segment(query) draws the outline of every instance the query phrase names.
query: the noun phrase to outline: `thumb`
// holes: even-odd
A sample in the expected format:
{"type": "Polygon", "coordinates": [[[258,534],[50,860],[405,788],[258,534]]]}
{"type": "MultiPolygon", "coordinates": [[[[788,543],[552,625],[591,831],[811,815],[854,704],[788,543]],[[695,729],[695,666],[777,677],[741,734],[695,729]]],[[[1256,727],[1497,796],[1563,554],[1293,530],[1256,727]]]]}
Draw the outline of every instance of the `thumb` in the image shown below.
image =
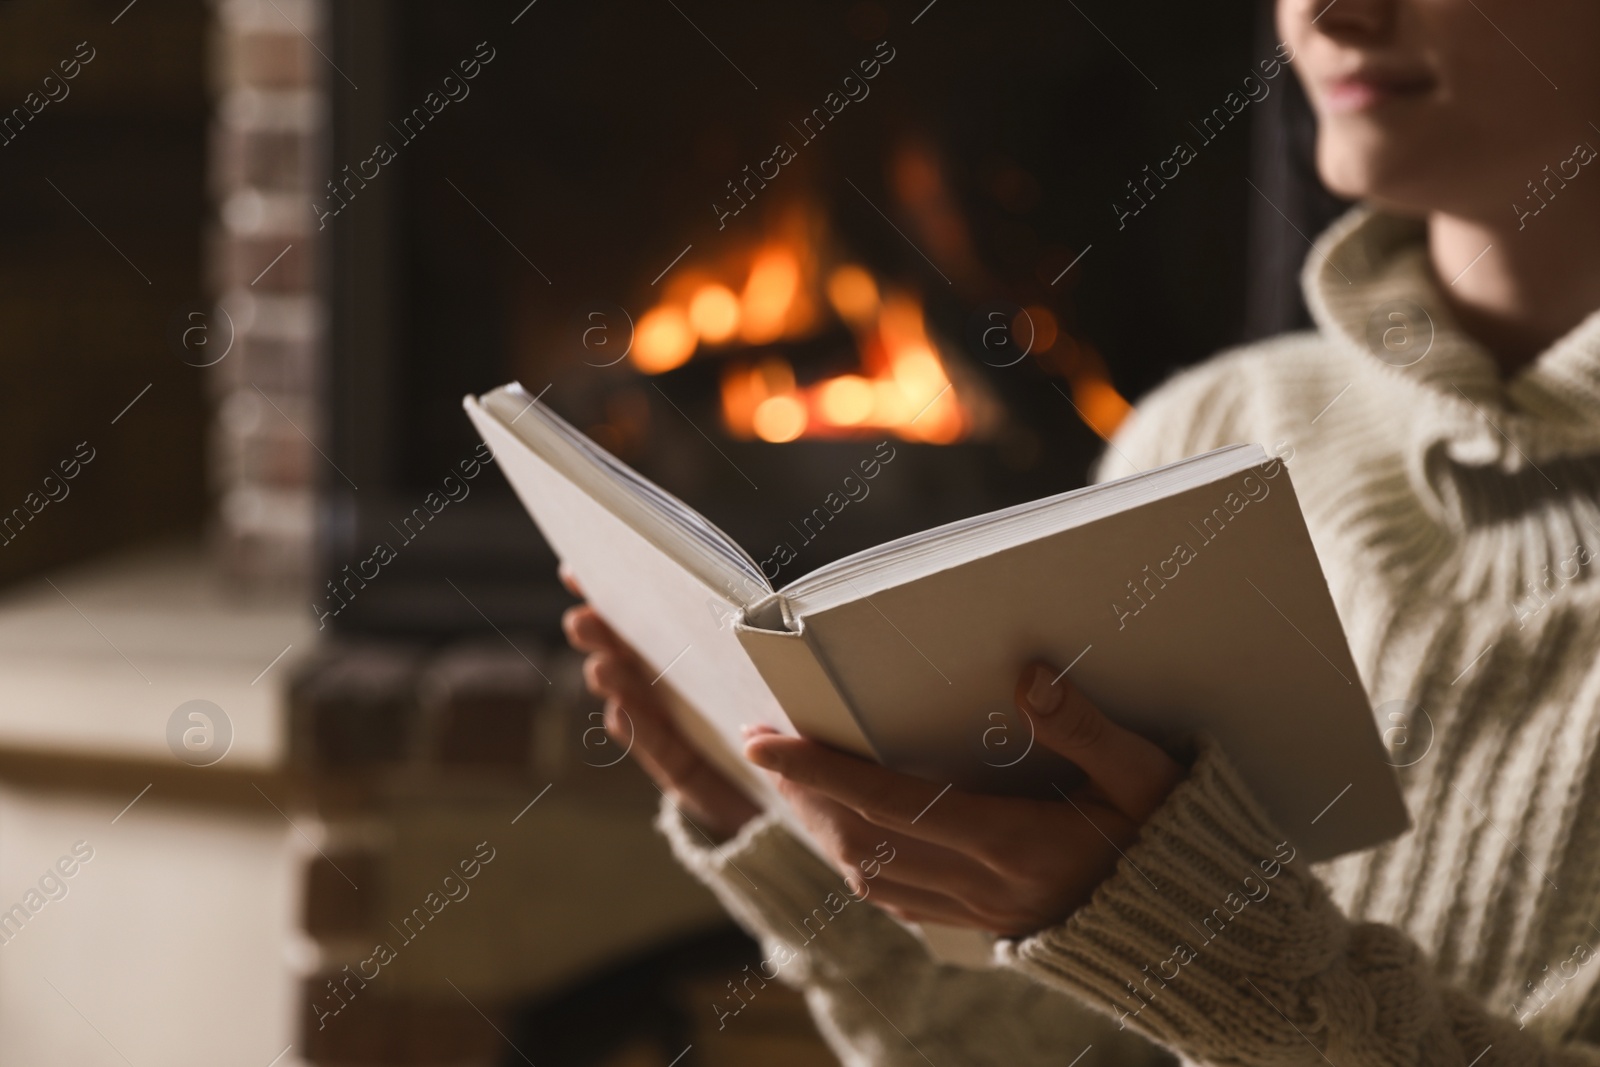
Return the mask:
{"type": "Polygon", "coordinates": [[[1184,774],[1183,768],[1156,744],[1112,722],[1095,704],[1051,666],[1035,662],[1021,672],[1015,694],[1017,706],[1033,719],[1038,742],[1079,766],[1098,790],[1121,812],[1139,824],[1155,811],[1184,774]]]}

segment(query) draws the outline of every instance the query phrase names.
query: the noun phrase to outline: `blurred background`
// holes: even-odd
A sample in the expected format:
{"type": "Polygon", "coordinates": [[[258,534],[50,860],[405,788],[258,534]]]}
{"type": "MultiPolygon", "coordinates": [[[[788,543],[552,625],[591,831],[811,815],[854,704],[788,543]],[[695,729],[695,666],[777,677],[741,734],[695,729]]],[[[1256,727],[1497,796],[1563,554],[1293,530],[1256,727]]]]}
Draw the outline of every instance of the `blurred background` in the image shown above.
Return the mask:
{"type": "Polygon", "coordinates": [[[0,1002],[0,1060],[81,1064],[829,1064],[798,999],[770,984],[733,1026],[715,1026],[728,981],[759,956],[653,838],[654,791],[606,740],[560,636],[554,561],[464,420],[461,398],[515,380],[763,558],[790,546],[779,583],[884,539],[1079,486],[1131,403],[1174,371],[1226,346],[1304,324],[1296,277],[1312,236],[1341,209],[1310,175],[1307,107],[1278,50],[1267,4],[815,2],[757,9],[723,0],[634,5],[398,0],[6,0],[0,3],[0,335],[8,374],[0,405],[0,903],[0,1002]],[[870,495],[819,530],[798,525],[881,440],[897,449],[870,495]]]}

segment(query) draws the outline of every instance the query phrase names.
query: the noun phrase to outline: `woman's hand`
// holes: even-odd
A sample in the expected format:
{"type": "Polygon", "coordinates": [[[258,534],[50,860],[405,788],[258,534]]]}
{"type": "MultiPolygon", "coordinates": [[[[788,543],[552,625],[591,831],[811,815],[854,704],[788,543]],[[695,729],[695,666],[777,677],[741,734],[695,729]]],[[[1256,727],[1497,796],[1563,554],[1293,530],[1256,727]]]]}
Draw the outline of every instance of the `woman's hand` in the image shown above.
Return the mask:
{"type": "MultiPolygon", "coordinates": [[[[585,604],[567,610],[562,625],[572,647],[588,654],[583,673],[589,691],[605,699],[604,724],[608,735],[626,747],[662,791],[693,822],[717,842],[727,839],[761,811],[738,787],[701,756],[677,729],[639,657],[585,604]]],[[[569,575],[563,572],[563,580],[575,595],[583,595],[569,575]]]]}
{"type": "Polygon", "coordinates": [[[1184,769],[1155,744],[1115,724],[1047,664],[1035,664],[1024,670],[1014,695],[1018,708],[1033,721],[1038,742],[1072,761],[1086,773],[1089,783],[1050,802],[972,794],[907,776],[815,743],[762,729],[751,731],[745,756],[773,774],[778,787],[853,886],[860,882],[856,869],[886,839],[895,851],[869,889],[873,900],[897,918],[973,927],[1016,937],[1058,923],[1083,904],[1110,872],[1143,823],[1184,775],[1184,769]]]}

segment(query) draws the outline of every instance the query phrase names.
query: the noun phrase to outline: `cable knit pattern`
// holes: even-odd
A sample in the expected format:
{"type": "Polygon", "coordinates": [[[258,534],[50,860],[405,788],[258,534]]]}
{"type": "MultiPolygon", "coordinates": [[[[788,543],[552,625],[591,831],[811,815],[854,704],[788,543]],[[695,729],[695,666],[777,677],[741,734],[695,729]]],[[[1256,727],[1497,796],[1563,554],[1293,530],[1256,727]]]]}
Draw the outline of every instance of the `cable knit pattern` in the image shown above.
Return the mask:
{"type": "Polygon", "coordinates": [[[730,842],[715,847],[669,803],[663,803],[658,826],[689,869],[709,886],[738,922],[761,942],[763,963],[754,982],[745,971],[727,976],[734,984],[718,1004],[707,1005],[723,1029],[737,1032],[742,1001],[758,1002],[763,976],[803,989],[820,1031],[846,1067],[971,1067],[1066,1062],[1082,1054],[1074,1067],[1160,1067],[1171,1059],[1064,995],[1011,970],[977,971],[934,963],[916,937],[870,904],[870,881],[865,899],[850,900],[844,881],[769,815],[752,821],[730,842]]]}
{"type": "Polygon", "coordinates": [[[1146,826],[1117,873],[1066,923],[1023,941],[1002,943],[1001,958],[1042,980],[1111,1010],[1119,1020],[1202,1063],[1268,1065],[1352,1064],[1357,1065],[1600,1065],[1600,1048],[1572,1045],[1558,1053],[1525,1029],[1437,982],[1418,946],[1393,926],[1349,921],[1314,875],[1295,870],[1284,843],[1219,749],[1207,742],[1190,775],[1146,826]]]}
{"type": "MultiPolygon", "coordinates": [[[[1202,738],[1192,772],[1147,824],[1115,874],[1065,923],[998,949],[1006,968],[951,981],[942,1026],[917,1043],[932,1062],[1066,1063],[1085,1043],[1068,1037],[1038,1053],[1034,1027],[1053,1033],[1048,1000],[1012,1017],[1012,1054],[972,1059],[959,1044],[967,1026],[991,1031],[981,1007],[964,1014],[954,999],[1024,975],[1106,1014],[1197,1063],[1379,1065],[1600,1064],[1595,1037],[1600,931],[1600,545],[1600,312],[1589,318],[1510,380],[1451,317],[1429,266],[1420,224],[1357,209],[1319,238],[1302,279],[1318,329],[1229,352],[1177,376],[1144,400],[1108,449],[1099,476],[1118,477],[1239,440],[1259,442],[1285,457],[1377,720],[1394,755],[1415,827],[1393,843],[1314,867],[1278,853],[1282,841],[1215,745],[1202,738]]],[[[863,907],[847,947],[817,939],[803,984],[848,1063],[900,1063],[866,1035],[901,1023],[894,1010],[865,1011],[860,1001],[917,985],[936,969],[887,918],[863,907]],[[840,989],[821,958],[849,960],[858,990],[840,989]]],[[[827,870],[779,828],[723,850],[741,868],[771,857],[764,876],[793,885],[827,870]]],[[[770,936],[775,918],[733,880],[703,868],[685,840],[678,851],[752,929],[770,936]]]]}

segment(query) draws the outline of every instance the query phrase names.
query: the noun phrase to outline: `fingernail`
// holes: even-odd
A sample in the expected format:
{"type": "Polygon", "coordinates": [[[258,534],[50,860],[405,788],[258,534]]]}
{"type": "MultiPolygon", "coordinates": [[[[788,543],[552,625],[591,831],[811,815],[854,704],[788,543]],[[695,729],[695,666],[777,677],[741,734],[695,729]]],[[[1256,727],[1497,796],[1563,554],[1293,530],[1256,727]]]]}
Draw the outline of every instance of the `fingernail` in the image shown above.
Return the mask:
{"type": "Polygon", "coordinates": [[[747,741],[761,732],[761,728],[753,724],[742,724],[739,728],[741,734],[747,741]]]}
{"type": "Polygon", "coordinates": [[[1047,715],[1054,712],[1061,704],[1065,694],[1060,686],[1053,683],[1053,678],[1049,670],[1042,666],[1034,666],[1032,678],[1024,698],[1030,710],[1038,715],[1047,715]]]}
{"type": "Polygon", "coordinates": [[[764,769],[773,769],[777,763],[772,759],[772,754],[762,747],[753,747],[747,743],[744,753],[747,760],[764,769]]]}

